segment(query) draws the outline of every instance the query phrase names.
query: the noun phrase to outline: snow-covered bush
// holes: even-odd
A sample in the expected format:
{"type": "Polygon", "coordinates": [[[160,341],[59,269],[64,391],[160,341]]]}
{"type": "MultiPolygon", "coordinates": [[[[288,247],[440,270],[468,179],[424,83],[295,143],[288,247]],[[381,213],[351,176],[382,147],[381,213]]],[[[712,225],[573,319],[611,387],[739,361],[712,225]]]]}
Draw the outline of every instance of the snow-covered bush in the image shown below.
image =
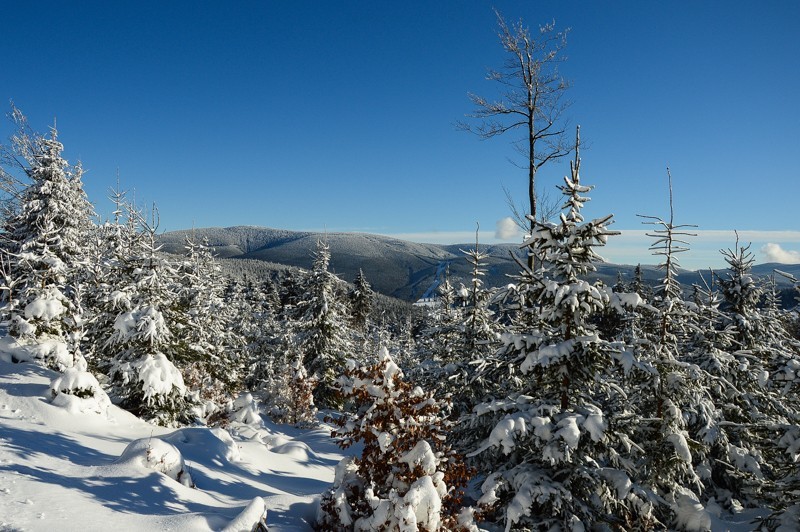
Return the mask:
{"type": "Polygon", "coordinates": [[[396,530],[407,531],[470,530],[470,514],[460,509],[460,487],[466,483],[468,472],[462,461],[444,442],[446,423],[441,417],[440,406],[430,395],[404,381],[400,370],[384,348],[376,364],[360,369],[351,362],[338,382],[346,401],[354,403],[356,415],[335,420],[338,427],[333,434],[344,449],[357,442],[364,444],[361,457],[344,459],[338,466],[333,487],[323,495],[318,520],[319,530],[396,530]]]}
{"type": "Polygon", "coordinates": [[[302,357],[298,356],[290,366],[284,367],[278,376],[278,389],[274,390],[272,394],[273,399],[270,414],[276,421],[301,426],[313,426],[316,422],[317,409],[314,403],[313,394],[316,383],[316,379],[309,377],[302,362],[302,357]]]}
{"type": "Polygon", "coordinates": [[[232,404],[230,417],[231,421],[237,422],[250,425],[262,425],[263,421],[261,418],[257,402],[249,392],[244,392],[235,399],[232,404]]]}
{"type": "Polygon", "coordinates": [[[74,413],[83,412],[92,412],[100,414],[105,414],[111,404],[107,394],[103,390],[95,377],[89,372],[75,368],[67,368],[64,373],[52,381],[50,385],[51,403],[74,413]]]}
{"type": "Polygon", "coordinates": [[[158,438],[143,438],[130,442],[116,462],[122,464],[129,464],[157,471],[188,487],[195,487],[192,478],[187,469],[180,451],[173,445],[158,438]]]}

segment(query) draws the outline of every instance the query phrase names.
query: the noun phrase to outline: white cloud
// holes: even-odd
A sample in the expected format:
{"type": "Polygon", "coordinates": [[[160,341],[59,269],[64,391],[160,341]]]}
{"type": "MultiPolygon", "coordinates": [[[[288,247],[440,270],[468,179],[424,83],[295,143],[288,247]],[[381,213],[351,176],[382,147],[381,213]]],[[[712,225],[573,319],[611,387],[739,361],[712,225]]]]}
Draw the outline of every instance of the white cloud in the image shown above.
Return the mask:
{"type": "Polygon", "coordinates": [[[800,264],[800,251],[784,250],[779,244],[773,243],[767,243],[766,245],[762,246],[760,250],[765,256],[767,262],[775,262],[783,264],[800,264]]]}
{"type": "Polygon", "coordinates": [[[512,217],[506,217],[497,221],[496,224],[495,238],[499,240],[505,241],[518,239],[521,235],[520,229],[512,217]]]}

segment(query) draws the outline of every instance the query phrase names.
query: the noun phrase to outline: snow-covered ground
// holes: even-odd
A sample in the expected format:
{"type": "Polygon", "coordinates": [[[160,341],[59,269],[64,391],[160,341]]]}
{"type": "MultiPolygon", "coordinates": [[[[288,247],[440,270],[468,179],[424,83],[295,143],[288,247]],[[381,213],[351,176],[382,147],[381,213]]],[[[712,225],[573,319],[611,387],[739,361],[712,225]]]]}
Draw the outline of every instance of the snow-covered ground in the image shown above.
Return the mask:
{"type": "Polygon", "coordinates": [[[263,428],[233,423],[227,431],[197,427],[175,430],[151,425],[112,405],[107,414],[75,413],[49,403],[50,383],[59,374],[34,364],[14,364],[0,361],[0,530],[98,530],[119,532],[131,530],[223,530],[244,513],[238,523],[249,528],[265,507],[270,532],[308,530],[314,519],[318,497],[333,482],[334,468],[343,455],[330,438],[327,426],[307,431],[270,423],[266,420],[263,428]],[[180,468],[179,458],[172,446],[178,450],[196,487],[194,489],[153,468],[175,475],[180,468]],[[151,467],[146,468],[148,448],[151,467]],[[129,443],[142,440],[127,450],[129,443]]]}

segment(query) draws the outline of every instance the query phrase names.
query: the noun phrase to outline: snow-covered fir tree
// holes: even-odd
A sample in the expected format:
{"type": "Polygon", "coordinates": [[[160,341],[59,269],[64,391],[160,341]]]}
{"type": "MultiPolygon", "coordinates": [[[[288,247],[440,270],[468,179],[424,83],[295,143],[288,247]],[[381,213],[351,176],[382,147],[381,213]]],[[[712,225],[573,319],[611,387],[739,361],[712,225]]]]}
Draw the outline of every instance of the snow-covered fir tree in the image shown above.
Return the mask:
{"type": "Polygon", "coordinates": [[[366,333],[369,319],[372,310],[374,299],[374,293],[362,270],[360,269],[354,280],[353,287],[349,293],[350,303],[350,309],[352,316],[353,327],[362,333],[366,333]]]}
{"type": "Polygon", "coordinates": [[[292,424],[296,426],[305,427],[312,426],[317,423],[316,415],[317,409],[314,403],[313,392],[316,384],[313,378],[309,376],[303,364],[302,354],[289,344],[283,362],[277,369],[277,373],[273,383],[268,410],[273,419],[279,422],[292,424]]]}
{"type": "Polygon", "coordinates": [[[285,361],[278,357],[282,339],[291,332],[285,322],[279,321],[280,305],[274,285],[271,281],[257,283],[245,278],[244,282],[230,281],[225,290],[224,298],[232,334],[243,346],[244,376],[243,381],[247,389],[252,391],[266,404],[270,404],[270,394],[277,385],[275,380],[279,372],[285,365],[285,361]]]}
{"type": "Polygon", "coordinates": [[[695,467],[700,445],[687,425],[687,415],[701,411],[709,421],[715,418],[713,405],[703,404],[702,389],[707,383],[703,372],[695,367],[688,367],[680,361],[694,316],[693,309],[684,301],[682,288],[677,279],[680,253],[688,251],[688,243],[683,239],[693,235],[685,230],[692,226],[675,224],[671,173],[668,169],[670,217],[666,221],[658,217],[644,216],[655,229],[647,235],[655,239],[650,249],[657,256],[664,257],[659,267],[663,272],[663,278],[653,297],[653,312],[647,314],[650,320],[635,346],[635,353],[639,361],[638,371],[634,371],[634,378],[627,381],[642,418],[638,439],[646,453],[636,480],[649,488],[667,504],[656,505],[655,512],[665,524],[672,524],[674,515],[682,515],[684,507],[696,504],[702,497],[702,483],[695,467]]]}
{"type": "Polygon", "coordinates": [[[62,157],[63,145],[58,141],[56,128],[51,128],[49,137],[35,136],[28,147],[33,150],[25,154],[25,173],[30,182],[21,192],[15,213],[5,224],[3,251],[6,267],[6,284],[3,297],[7,304],[3,310],[10,334],[30,347],[31,354],[54,368],[63,369],[73,366],[81,357],[80,342],[85,317],[82,307],[82,294],[87,258],[87,249],[93,229],[93,209],[83,189],[81,164],[72,166],[62,157]]]}
{"type": "MultiPolygon", "coordinates": [[[[709,444],[706,455],[702,456],[702,467],[708,471],[705,480],[706,491],[726,507],[750,506],[779,501],[783,498],[773,485],[792,467],[786,461],[793,453],[787,453],[786,438],[798,421],[794,394],[785,395],[784,367],[797,359],[797,345],[784,328],[781,319],[767,319],[763,309],[757,308],[765,291],[751,273],[753,258],[748,246],[740,246],[737,241],[735,248],[721,251],[729,265],[728,273],[718,277],[719,294],[712,318],[707,318],[697,324],[697,329],[702,332],[684,360],[695,364],[707,373],[710,382],[704,394],[715,407],[716,420],[710,422],[700,413],[691,416],[697,439],[709,444]]],[[[701,316],[710,314],[706,309],[701,316]]]]}
{"type": "Polygon", "coordinates": [[[126,193],[118,186],[110,191],[109,198],[114,204],[113,219],[99,225],[93,235],[93,240],[88,247],[89,257],[87,272],[87,281],[84,293],[84,305],[89,311],[83,342],[83,349],[90,367],[99,374],[108,374],[113,360],[113,354],[109,349],[109,339],[114,329],[115,320],[120,312],[129,308],[130,303],[129,292],[133,282],[134,267],[129,259],[135,252],[136,242],[141,236],[134,224],[140,215],[132,205],[127,202],[126,193]]]}
{"type": "Polygon", "coordinates": [[[241,385],[243,367],[241,339],[229,327],[231,321],[241,319],[236,316],[229,316],[222,298],[223,282],[220,269],[207,242],[199,242],[193,235],[186,240],[186,254],[177,271],[180,285],[176,315],[180,317],[180,333],[186,348],[174,361],[181,369],[186,385],[197,393],[199,402],[210,402],[217,406],[224,404],[241,385]]]}
{"type": "Polygon", "coordinates": [[[475,408],[478,416],[501,416],[487,438],[471,453],[488,475],[482,486],[483,495],[478,503],[484,507],[486,520],[504,524],[506,530],[583,530],[598,526],[645,529],[659,525],[645,490],[633,483],[638,446],[630,438],[633,429],[625,393],[618,384],[623,368],[618,347],[600,336],[590,319],[608,304],[608,292],[584,279],[600,258],[594,250],[614,234],[608,228],[612,215],[585,222],[581,211],[588,198],[583,195],[591,189],[580,182],[580,160],[577,153],[561,189],[566,199],[558,224],[534,221],[534,230],[526,244],[539,259],[537,271],[525,270],[526,287],[521,293],[528,299],[521,307],[534,314],[530,320],[537,326],[527,332],[504,335],[505,350],[515,353],[525,380],[520,391],[507,399],[490,402],[475,408]]]}
{"type": "Polygon", "coordinates": [[[171,425],[188,421],[193,417],[187,399],[187,391],[182,374],[174,362],[187,349],[175,312],[179,295],[179,286],[174,265],[159,253],[155,238],[157,225],[154,212],[152,223],[147,223],[140,215],[138,220],[143,229],[141,237],[136,240],[132,254],[126,258],[126,268],[131,274],[130,283],[119,291],[120,307],[108,343],[108,349],[112,356],[109,373],[113,397],[117,398],[123,407],[144,418],[163,425],[171,425]]]}
{"type": "Polygon", "coordinates": [[[449,264],[445,268],[444,277],[436,288],[436,297],[433,305],[425,307],[427,314],[423,317],[417,338],[418,348],[417,358],[422,362],[419,369],[428,375],[414,376],[416,380],[427,378],[427,383],[431,384],[447,377],[454,368],[453,364],[459,362],[463,356],[465,333],[463,314],[463,307],[457,304],[458,295],[451,278],[449,264]]]}
{"type": "Polygon", "coordinates": [[[494,313],[490,307],[493,296],[493,291],[484,286],[485,266],[488,254],[480,250],[477,229],[474,249],[462,250],[472,268],[472,276],[464,298],[464,306],[459,309],[461,322],[453,351],[458,355],[453,360],[455,368],[448,372],[447,387],[443,381],[441,388],[452,394],[452,399],[456,413],[469,412],[473,406],[496,391],[496,387],[485,380],[479,369],[499,346],[500,328],[494,318],[494,313]]]}
{"type": "Polygon", "coordinates": [[[476,359],[491,351],[498,336],[492,312],[489,307],[492,296],[492,292],[485,287],[483,279],[486,273],[485,263],[490,255],[480,250],[478,239],[478,230],[476,230],[475,248],[463,251],[472,267],[472,273],[467,302],[464,312],[465,342],[466,354],[471,359],[476,359]]]}
{"type": "Polygon", "coordinates": [[[330,258],[330,249],[326,242],[318,240],[312,270],[308,273],[304,283],[305,291],[295,310],[298,324],[298,347],[304,356],[304,363],[309,374],[317,383],[314,395],[315,403],[322,408],[335,408],[341,404],[335,385],[336,379],[341,372],[346,358],[350,353],[351,343],[349,327],[350,317],[345,298],[344,282],[329,270],[330,258]]]}

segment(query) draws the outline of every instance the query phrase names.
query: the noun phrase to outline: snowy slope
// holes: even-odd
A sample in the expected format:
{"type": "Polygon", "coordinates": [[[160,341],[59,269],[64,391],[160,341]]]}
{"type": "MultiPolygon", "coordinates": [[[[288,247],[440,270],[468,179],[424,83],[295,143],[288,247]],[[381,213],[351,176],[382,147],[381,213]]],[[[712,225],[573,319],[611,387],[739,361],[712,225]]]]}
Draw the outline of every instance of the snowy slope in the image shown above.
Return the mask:
{"type": "Polygon", "coordinates": [[[174,430],[153,426],[113,406],[107,416],[96,414],[73,414],[48,402],[49,383],[58,374],[33,364],[13,364],[0,361],[0,530],[221,530],[231,523],[255,497],[264,497],[270,531],[308,530],[315,514],[316,499],[333,481],[333,468],[343,455],[330,439],[328,429],[302,430],[267,423],[263,429],[242,424],[229,427],[233,439],[219,429],[197,427],[174,430]],[[188,487],[133,460],[118,459],[132,440],[154,437],[172,444],[180,451],[197,488],[188,487]]]}

